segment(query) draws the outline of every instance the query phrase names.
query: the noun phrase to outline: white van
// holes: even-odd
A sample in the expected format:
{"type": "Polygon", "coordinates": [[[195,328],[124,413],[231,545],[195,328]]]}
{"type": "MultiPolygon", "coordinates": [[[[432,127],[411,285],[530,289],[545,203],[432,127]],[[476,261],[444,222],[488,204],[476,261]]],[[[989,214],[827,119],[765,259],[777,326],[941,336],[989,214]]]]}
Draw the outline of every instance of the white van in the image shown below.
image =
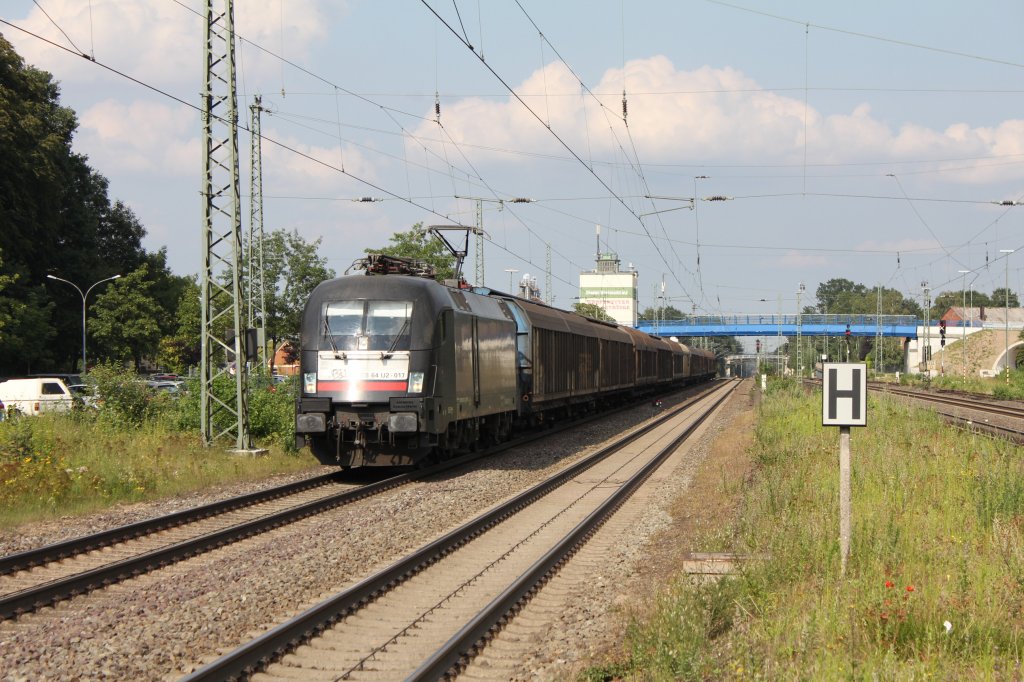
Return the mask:
{"type": "Polygon", "coordinates": [[[67,412],[71,410],[73,402],[71,391],[60,378],[28,378],[26,379],[11,379],[0,383],[0,400],[5,406],[8,412],[20,413],[24,415],[38,415],[44,412],[67,412]]]}

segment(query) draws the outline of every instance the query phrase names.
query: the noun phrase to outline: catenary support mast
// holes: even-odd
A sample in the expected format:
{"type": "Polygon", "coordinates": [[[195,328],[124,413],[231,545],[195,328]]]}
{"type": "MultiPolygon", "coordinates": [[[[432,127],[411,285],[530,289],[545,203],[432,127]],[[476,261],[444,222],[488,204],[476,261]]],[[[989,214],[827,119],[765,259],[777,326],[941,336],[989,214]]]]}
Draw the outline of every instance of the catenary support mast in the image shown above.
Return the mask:
{"type": "Polygon", "coordinates": [[[264,235],[262,185],[261,139],[261,97],[257,95],[250,107],[251,168],[250,179],[250,221],[246,256],[248,272],[248,328],[255,328],[257,332],[258,347],[256,355],[258,373],[263,374],[268,368],[265,339],[266,317],[263,253],[264,249],[264,235]]]}
{"type": "Polygon", "coordinates": [[[215,0],[206,0],[206,21],[204,35],[204,87],[202,95],[202,115],[204,150],[201,194],[203,217],[202,227],[201,320],[201,426],[204,443],[208,445],[222,436],[235,436],[237,449],[251,449],[247,402],[247,380],[241,310],[240,264],[242,248],[238,167],[237,121],[233,12],[233,0],[222,0],[219,11],[214,8],[215,0]],[[229,376],[233,384],[233,396],[218,398],[213,385],[224,376],[229,376]],[[232,341],[225,340],[225,330],[234,330],[232,341]]]}

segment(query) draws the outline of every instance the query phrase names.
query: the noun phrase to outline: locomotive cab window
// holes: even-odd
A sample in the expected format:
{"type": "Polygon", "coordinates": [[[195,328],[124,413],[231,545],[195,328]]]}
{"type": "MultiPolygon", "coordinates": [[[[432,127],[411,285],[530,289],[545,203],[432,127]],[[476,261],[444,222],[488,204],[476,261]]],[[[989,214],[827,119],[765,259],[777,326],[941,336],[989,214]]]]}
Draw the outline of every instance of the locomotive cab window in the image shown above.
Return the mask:
{"type": "Polygon", "coordinates": [[[410,320],[412,312],[412,303],[407,301],[335,301],[324,304],[321,349],[354,350],[376,350],[383,351],[408,350],[410,346],[410,320]]]}

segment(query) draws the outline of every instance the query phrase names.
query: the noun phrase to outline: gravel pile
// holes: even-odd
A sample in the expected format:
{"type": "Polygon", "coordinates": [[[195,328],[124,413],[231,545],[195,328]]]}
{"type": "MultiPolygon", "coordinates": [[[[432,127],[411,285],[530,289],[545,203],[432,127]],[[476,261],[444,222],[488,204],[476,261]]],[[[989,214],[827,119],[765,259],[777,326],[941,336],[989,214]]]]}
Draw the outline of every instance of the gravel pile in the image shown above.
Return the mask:
{"type": "MultiPolygon", "coordinates": [[[[650,417],[654,409],[646,403],[630,411],[609,416],[581,429],[485,459],[468,471],[418,483],[289,526],[136,579],[0,625],[0,680],[173,679],[369,574],[474,515],[543,478],[553,470],[592,451],[599,444],[650,417]]],[[[96,516],[22,528],[22,535],[7,534],[0,541],[6,553],[238,494],[261,486],[247,485],[210,494],[150,505],[137,505],[96,516]]]]}

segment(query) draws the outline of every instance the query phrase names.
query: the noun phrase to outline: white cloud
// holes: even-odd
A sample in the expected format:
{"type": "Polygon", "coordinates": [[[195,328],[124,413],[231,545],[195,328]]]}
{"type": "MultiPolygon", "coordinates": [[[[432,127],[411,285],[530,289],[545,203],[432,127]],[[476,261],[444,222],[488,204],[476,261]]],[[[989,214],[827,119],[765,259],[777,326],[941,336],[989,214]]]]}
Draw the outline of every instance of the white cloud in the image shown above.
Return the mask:
{"type": "MultiPolygon", "coordinates": [[[[196,0],[183,0],[194,12],[174,2],[140,2],[136,0],[97,0],[87,3],[76,0],[49,0],[45,5],[49,18],[37,7],[33,7],[26,17],[13,19],[13,23],[70,49],[75,49],[61,31],[66,32],[77,49],[94,55],[97,60],[145,81],[166,84],[193,84],[200,78],[205,6],[196,0]]],[[[236,34],[287,58],[301,61],[309,55],[311,47],[323,40],[334,16],[344,11],[344,6],[322,0],[289,0],[282,10],[283,1],[239,1],[235,7],[236,34]]],[[[9,36],[28,63],[59,74],[61,80],[81,82],[107,77],[107,72],[83,59],[67,58],[66,54],[50,45],[12,30],[9,36]]],[[[262,57],[253,53],[252,63],[238,64],[256,78],[260,71],[280,74],[280,63],[273,57],[262,57]]]]}
{"type": "Polygon", "coordinates": [[[897,252],[907,254],[924,251],[934,251],[941,250],[941,245],[933,239],[917,239],[903,238],[905,239],[887,240],[872,240],[862,241],[852,248],[856,250],[868,252],[879,251],[890,253],[897,252]]]}
{"type": "Polygon", "coordinates": [[[822,267],[828,264],[828,259],[824,256],[794,251],[789,251],[778,258],[771,261],[776,267],[783,269],[805,270],[815,267],[822,267]]]}
{"type": "MultiPolygon", "coordinates": [[[[611,159],[635,143],[641,163],[722,160],[797,163],[804,159],[805,102],[759,89],[759,84],[736,69],[704,67],[690,71],[677,70],[667,57],[656,56],[629,62],[623,69],[609,69],[591,89],[595,92],[618,92],[628,83],[630,142],[621,121],[621,96],[603,98],[603,109],[590,97],[572,97],[563,93],[579,92],[579,84],[561,63],[552,63],[515,86],[534,112],[579,154],[590,149],[596,159],[611,159]]],[[[848,113],[826,115],[812,107],[806,108],[807,154],[812,162],[847,163],[882,160],[972,159],[1024,153],[1024,119],[1010,119],[992,127],[974,127],[959,121],[940,131],[909,122],[896,129],[873,114],[869,104],[860,104],[848,113]]],[[[499,101],[470,98],[446,105],[441,118],[448,132],[458,141],[507,149],[553,152],[561,148],[555,139],[521,103],[510,97],[499,101]]],[[[964,168],[954,178],[961,182],[986,182],[1006,178],[1006,172],[1024,174],[1024,165],[986,169],[989,160],[947,163],[945,169],[964,168]]],[[[419,133],[429,138],[430,124],[423,125],[419,133]]],[[[515,155],[504,155],[503,162],[515,162],[515,155]]]]}
{"type": "Polygon", "coordinates": [[[376,166],[368,161],[359,149],[335,145],[327,147],[306,143],[289,136],[279,135],[274,129],[263,129],[263,136],[281,144],[264,141],[262,150],[264,188],[273,187],[275,193],[310,196],[323,195],[332,196],[349,194],[353,196],[369,193],[338,169],[343,169],[352,175],[371,182],[379,182],[376,166]]]}
{"type": "Polygon", "coordinates": [[[198,138],[198,115],[193,111],[177,105],[166,105],[142,101],[124,103],[113,100],[105,100],[91,107],[81,115],[76,147],[89,156],[93,166],[105,173],[118,171],[141,172],[172,176],[195,175],[200,167],[200,146],[198,138]]]}

